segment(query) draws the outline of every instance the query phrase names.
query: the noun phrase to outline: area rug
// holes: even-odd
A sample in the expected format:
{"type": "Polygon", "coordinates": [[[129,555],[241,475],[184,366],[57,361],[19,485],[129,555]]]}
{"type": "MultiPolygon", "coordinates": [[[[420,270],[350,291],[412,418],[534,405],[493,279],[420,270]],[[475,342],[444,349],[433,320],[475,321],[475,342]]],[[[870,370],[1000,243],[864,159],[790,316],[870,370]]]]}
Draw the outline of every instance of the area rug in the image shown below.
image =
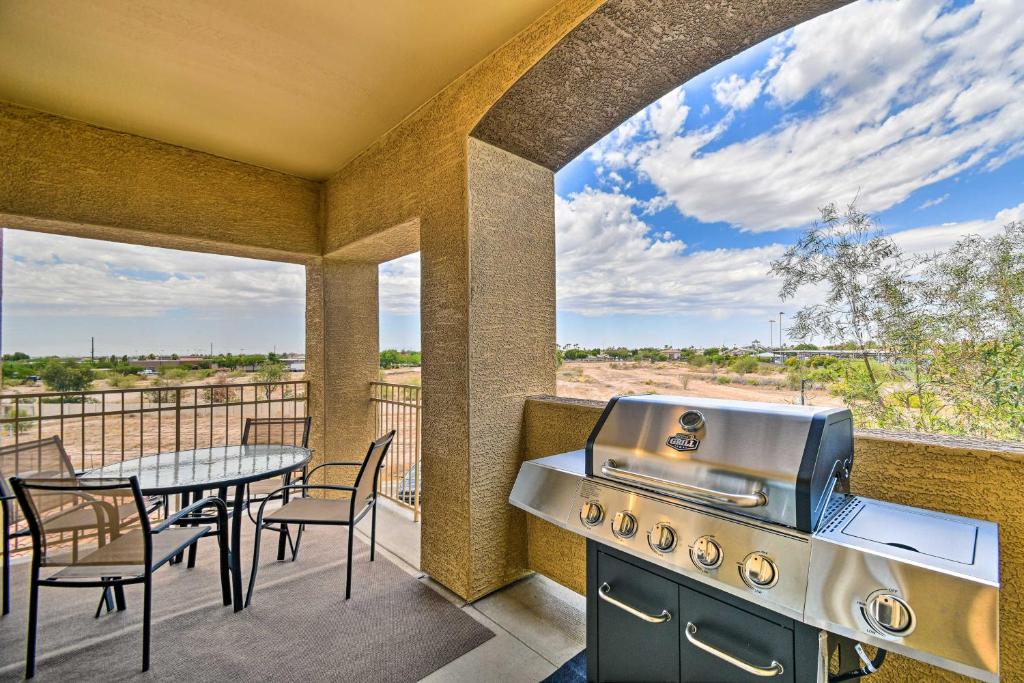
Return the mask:
{"type": "MultiPolygon", "coordinates": [[[[275,562],[276,535],[266,540],[252,606],[237,614],[221,604],[214,539],[202,541],[198,566],[190,571],[182,566],[163,567],[155,574],[152,655],[152,666],[146,680],[289,680],[416,681],[492,638],[494,634],[438,593],[379,554],[370,564],[368,547],[357,538],[353,561],[353,598],[344,601],[345,559],[345,530],[323,526],[307,530],[298,562],[275,562]]],[[[100,594],[94,589],[42,588],[36,681],[122,681],[141,677],[141,587],[126,588],[128,611],[92,618],[100,594]]],[[[23,674],[27,566],[13,567],[12,612],[0,622],[0,680],[19,680],[23,674]]],[[[247,579],[250,554],[243,565],[247,579]]]]}
{"type": "Polygon", "coordinates": [[[541,683],[586,683],[587,677],[587,663],[586,652],[585,649],[566,662],[541,683]]]}

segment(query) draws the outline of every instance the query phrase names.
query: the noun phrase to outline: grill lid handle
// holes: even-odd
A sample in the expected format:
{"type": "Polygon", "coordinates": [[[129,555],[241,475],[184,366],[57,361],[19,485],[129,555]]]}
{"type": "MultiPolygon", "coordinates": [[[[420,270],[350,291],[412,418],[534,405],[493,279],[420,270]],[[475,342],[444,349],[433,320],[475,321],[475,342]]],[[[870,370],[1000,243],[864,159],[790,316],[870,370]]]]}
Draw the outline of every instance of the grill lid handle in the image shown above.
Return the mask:
{"type": "Polygon", "coordinates": [[[760,491],[750,494],[742,494],[719,491],[694,485],[677,482],[618,468],[614,460],[607,460],[601,468],[602,475],[608,478],[640,486],[671,495],[693,498],[744,508],[761,507],[767,505],[768,500],[766,491],[760,491]]]}

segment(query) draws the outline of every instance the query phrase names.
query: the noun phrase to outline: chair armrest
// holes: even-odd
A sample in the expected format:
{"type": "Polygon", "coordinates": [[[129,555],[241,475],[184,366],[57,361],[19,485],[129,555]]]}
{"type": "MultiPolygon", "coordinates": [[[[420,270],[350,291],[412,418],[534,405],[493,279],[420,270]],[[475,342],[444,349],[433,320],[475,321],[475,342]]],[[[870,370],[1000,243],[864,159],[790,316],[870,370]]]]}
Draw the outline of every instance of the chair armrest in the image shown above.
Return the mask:
{"type": "Polygon", "coordinates": [[[297,481],[307,481],[315,471],[328,467],[337,466],[353,466],[358,467],[363,465],[362,461],[333,461],[320,464],[305,473],[304,477],[300,477],[297,481]]]}
{"type": "Polygon", "coordinates": [[[209,496],[191,504],[171,515],[157,526],[151,530],[151,533],[158,533],[179,522],[183,517],[187,516],[196,511],[206,507],[213,506],[217,508],[217,522],[223,529],[227,522],[227,508],[225,502],[221,499],[215,496],[209,496]]]}

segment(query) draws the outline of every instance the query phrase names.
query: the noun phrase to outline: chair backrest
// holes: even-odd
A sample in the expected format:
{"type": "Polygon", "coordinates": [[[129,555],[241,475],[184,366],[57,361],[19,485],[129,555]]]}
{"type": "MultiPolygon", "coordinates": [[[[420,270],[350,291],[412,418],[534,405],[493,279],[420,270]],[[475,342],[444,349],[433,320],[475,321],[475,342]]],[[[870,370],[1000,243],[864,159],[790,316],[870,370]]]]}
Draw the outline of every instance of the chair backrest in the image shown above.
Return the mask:
{"type": "Polygon", "coordinates": [[[27,479],[17,477],[11,478],[11,485],[31,532],[33,544],[33,560],[40,566],[94,566],[143,569],[151,560],[150,524],[137,478],[123,479],[83,479],[72,476],[27,479]]]}
{"type": "MultiPolygon", "coordinates": [[[[5,497],[14,495],[8,481],[12,476],[24,479],[67,478],[75,478],[75,471],[59,436],[55,436],[44,439],[25,442],[0,447],[0,491],[5,497]]],[[[9,524],[13,526],[20,522],[16,513],[9,516],[9,524]]]]}
{"type": "Polygon", "coordinates": [[[361,505],[365,505],[372,501],[376,494],[378,479],[383,460],[389,449],[396,434],[394,429],[371,443],[358,474],[354,485],[356,489],[354,496],[356,501],[356,510],[361,509],[361,505]]]}
{"type": "Polygon", "coordinates": [[[242,445],[274,445],[297,446],[304,448],[308,448],[309,435],[311,426],[311,416],[288,418],[247,418],[244,425],[242,436],[242,445]]]}

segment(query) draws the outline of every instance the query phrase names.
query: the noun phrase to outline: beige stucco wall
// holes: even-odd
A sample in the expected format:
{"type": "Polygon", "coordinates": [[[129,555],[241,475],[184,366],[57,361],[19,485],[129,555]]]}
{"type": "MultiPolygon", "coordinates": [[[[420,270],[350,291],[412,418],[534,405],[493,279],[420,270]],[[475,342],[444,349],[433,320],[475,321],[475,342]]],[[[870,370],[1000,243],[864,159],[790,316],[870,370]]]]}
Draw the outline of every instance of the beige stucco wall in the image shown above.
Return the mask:
{"type": "MultiPolygon", "coordinates": [[[[530,191],[497,198],[490,209],[479,203],[475,223],[471,213],[470,131],[493,103],[563,35],[600,4],[599,0],[569,0],[559,5],[449,86],[327,182],[323,242],[325,253],[342,252],[376,234],[418,219],[421,257],[421,342],[423,350],[423,482],[422,569],[464,598],[473,599],[493,590],[526,570],[521,537],[510,533],[514,518],[503,500],[511,486],[518,449],[518,425],[524,395],[553,389],[554,365],[537,347],[554,345],[553,274],[553,216],[551,179],[507,156],[503,159],[530,191]],[[513,264],[495,260],[518,248],[547,259],[532,282],[516,278],[513,264]],[[539,293],[538,300],[551,303],[550,317],[537,306],[515,319],[512,305],[530,301],[523,288],[539,293]],[[482,364],[492,342],[511,361],[486,370],[482,364]],[[508,302],[489,315],[483,302],[508,302]],[[525,330],[530,325],[541,325],[536,335],[525,330]],[[521,208],[504,216],[494,212],[521,208]],[[533,221],[544,214],[543,225],[533,221]]],[[[477,181],[515,190],[515,182],[493,183],[481,175],[496,158],[476,158],[477,181]]]]}
{"type": "Polygon", "coordinates": [[[5,226],[125,242],[297,262],[319,254],[320,187],[318,183],[140,137],[122,133],[0,102],[0,223],[5,226]]]}
{"type": "MultiPolygon", "coordinates": [[[[855,494],[992,521],[1000,525],[1001,560],[1000,643],[1002,678],[1006,681],[1024,680],[1024,587],[1021,574],[1024,567],[1024,511],[1020,507],[1019,483],[1024,472],[1024,447],[991,442],[891,433],[869,430],[856,433],[854,473],[851,484],[855,494]]],[[[550,397],[539,397],[528,400],[525,407],[522,452],[525,460],[583,447],[603,408],[603,403],[550,397]]],[[[530,516],[526,526],[529,566],[580,593],[585,593],[585,544],[581,538],[530,516]]],[[[968,681],[963,677],[899,656],[890,656],[880,673],[871,677],[871,681],[909,683],[928,681],[968,681]]]]}

